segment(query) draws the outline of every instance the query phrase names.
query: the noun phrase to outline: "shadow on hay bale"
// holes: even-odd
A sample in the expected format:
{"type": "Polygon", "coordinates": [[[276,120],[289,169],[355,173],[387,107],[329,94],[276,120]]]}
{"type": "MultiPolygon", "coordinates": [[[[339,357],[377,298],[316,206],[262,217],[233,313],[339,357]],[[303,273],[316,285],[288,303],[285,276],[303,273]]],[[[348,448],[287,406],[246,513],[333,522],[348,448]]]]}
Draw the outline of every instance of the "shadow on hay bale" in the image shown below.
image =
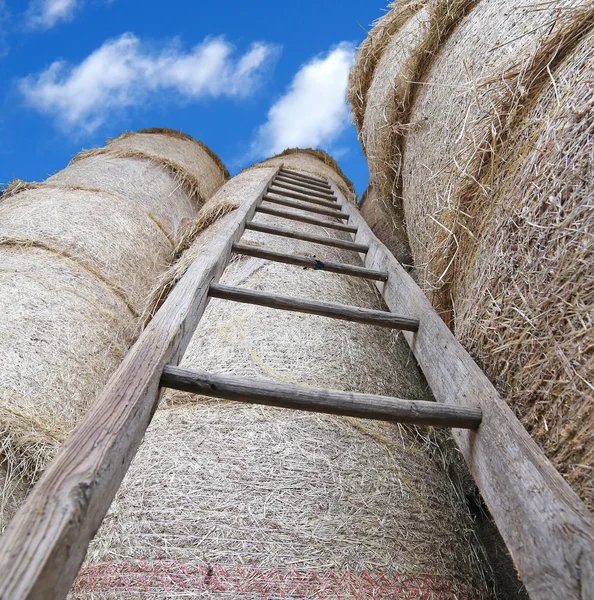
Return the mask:
{"type": "MultiPolygon", "coordinates": [[[[372,89],[391,89],[382,102],[388,131],[396,132],[378,169],[393,181],[392,202],[401,203],[418,278],[437,309],[507,397],[521,420],[587,505],[592,509],[594,461],[591,446],[594,418],[592,398],[592,310],[594,294],[592,248],[592,60],[594,8],[585,0],[559,0],[536,5],[531,1],[483,0],[471,3],[447,31],[428,25],[418,46],[403,49],[413,57],[398,70],[380,71],[381,52],[375,55],[374,77],[390,77],[393,82],[367,82],[364,95],[353,83],[371,79],[358,73],[351,74],[351,100],[356,114],[367,116],[372,89]]],[[[421,3],[431,12],[452,3],[440,1],[421,3]]],[[[354,68],[362,71],[367,49],[354,68]]]]}
{"type": "MultiPolygon", "coordinates": [[[[428,430],[214,400],[167,390],[142,445],[90,550],[71,598],[117,598],[138,592],[149,598],[174,598],[187,586],[206,597],[294,597],[293,578],[299,576],[301,595],[346,599],[397,597],[396,587],[385,586],[399,578],[421,581],[438,598],[443,591],[469,598],[481,597],[486,588],[480,552],[462,489],[446,473],[455,457],[442,449],[440,435],[428,430]],[[383,580],[373,589],[361,581],[363,572],[383,580]],[[240,573],[221,582],[221,573],[240,573]],[[351,583],[345,590],[340,586],[346,576],[351,583]]],[[[183,367],[348,390],[429,400],[431,394],[401,334],[386,329],[212,299],[181,363],[183,367]]],[[[377,308],[383,307],[373,284],[357,278],[298,268],[259,259],[235,256],[221,280],[228,284],[377,308]]],[[[356,253],[248,231],[241,242],[289,253],[314,255],[327,260],[361,264],[356,253]]],[[[239,174],[217,192],[212,201],[238,202],[244,195],[257,196],[273,172],[267,161],[239,174]]],[[[168,287],[179,278],[213,232],[226,225],[224,217],[202,233],[161,282],[168,287]]],[[[327,168],[310,154],[291,153],[291,159],[303,173],[327,173],[327,168]]],[[[296,222],[293,228],[319,234],[325,230],[296,222]]],[[[256,221],[275,222],[270,216],[257,214],[256,221]]]]}
{"type": "Polygon", "coordinates": [[[223,182],[227,174],[204,146],[177,132],[161,129],[156,133],[129,133],[104,148],[85,152],[64,169],[43,182],[29,183],[15,180],[3,194],[0,206],[0,305],[0,361],[3,367],[0,376],[0,464],[2,470],[0,514],[0,529],[96,395],[136,338],[138,321],[156,279],[173,263],[177,246],[188,227],[200,217],[202,205],[223,182]]]}

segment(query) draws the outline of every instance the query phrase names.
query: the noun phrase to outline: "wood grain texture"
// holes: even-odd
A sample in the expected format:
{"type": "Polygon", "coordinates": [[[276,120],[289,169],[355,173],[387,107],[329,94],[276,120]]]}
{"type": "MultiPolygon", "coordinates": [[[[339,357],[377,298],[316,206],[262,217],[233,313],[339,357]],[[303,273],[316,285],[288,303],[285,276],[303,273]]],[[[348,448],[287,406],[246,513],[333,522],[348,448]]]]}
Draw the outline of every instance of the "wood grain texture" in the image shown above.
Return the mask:
{"type": "Polygon", "coordinates": [[[313,257],[275,252],[251,245],[233,244],[233,252],[239,254],[284,263],[317,270],[321,270],[364,278],[373,280],[382,281],[388,280],[388,272],[352,265],[328,261],[313,257]]]}
{"type": "Polygon", "coordinates": [[[329,192],[327,193],[317,190],[310,188],[300,187],[299,184],[293,184],[287,183],[278,178],[276,178],[273,183],[273,186],[291,191],[294,191],[301,194],[326,200],[336,202],[335,196],[329,192]]]}
{"type": "Polygon", "coordinates": [[[326,216],[330,216],[338,219],[347,221],[349,218],[348,214],[341,212],[339,207],[336,209],[330,209],[312,205],[283,198],[279,198],[268,195],[273,191],[269,190],[266,196],[262,199],[267,202],[288,207],[326,216]]]}
{"type": "Polygon", "coordinates": [[[319,191],[330,193],[331,192],[330,187],[326,185],[307,182],[301,180],[295,179],[289,176],[280,175],[275,178],[275,182],[282,182],[294,185],[296,185],[301,188],[309,189],[319,191]]]}
{"type": "Polygon", "coordinates": [[[210,287],[209,296],[237,302],[253,304],[290,311],[318,315],[343,320],[408,331],[416,331],[419,325],[418,320],[399,316],[387,311],[382,311],[321,301],[298,298],[272,293],[212,283],[210,287]]]}
{"type": "Polygon", "coordinates": [[[327,180],[315,177],[311,175],[306,175],[302,173],[282,168],[279,172],[285,175],[289,175],[296,178],[323,184],[329,185],[329,182],[327,180]]]}
{"type": "Polygon", "coordinates": [[[309,204],[313,204],[338,211],[340,210],[340,205],[335,201],[331,201],[322,199],[301,193],[299,193],[271,186],[268,193],[301,201],[309,204]]]}
{"type": "Polygon", "coordinates": [[[368,246],[346,240],[342,240],[332,237],[318,236],[299,232],[283,228],[261,224],[256,222],[250,221],[245,226],[246,229],[279,236],[287,237],[293,239],[297,239],[310,242],[355,251],[361,253],[367,252],[368,246]]]}
{"type": "Polygon", "coordinates": [[[208,243],[136,342],[80,424],[69,437],[28,497],[0,539],[0,600],[41,600],[65,598],[83,560],[89,543],[99,527],[136,452],[159,401],[161,372],[166,364],[177,364],[190,340],[207,304],[209,285],[218,279],[226,266],[233,244],[241,237],[245,222],[251,217],[266,188],[266,183],[257,197],[244,200],[238,209],[224,217],[225,223],[208,243]]]}
{"type": "Polygon", "coordinates": [[[365,267],[389,271],[388,282],[377,284],[391,310],[421,319],[418,332],[404,335],[421,367],[437,401],[451,405],[482,408],[483,420],[478,432],[455,430],[453,434],[483,497],[508,548],[527,591],[534,600],[581,600],[591,593],[594,550],[594,520],[591,514],[535,443],[487,378],[439,317],[421,290],[369,228],[354,206],[348,204],[335,184],[330,182],[345,211],[351,215],[351,222],[359,227],[355,241],[370,246],[365,258],[365,267]]]}
{"type": "Polygon", "coordinates": [[[261,204],[255,211],[258,212],[282,218],[306,223],[356,234],[357,228],[353,226],[321,219],[317,218],[281,210],[278,210],[261,204]]]}
{"type": "Polygon", "coordinates": [[[199,371],[195,371],[172,366],[165,366],[161,380],[162,386],[193,393],[236,401],[308,411],[401,423],[447,427],[454,427],[475,429],[480,425],[482,414],[480,409],[449,406],[429,401],[406,400],[384,396],[340,391],[231,376],[220,375],[199,371]]]}

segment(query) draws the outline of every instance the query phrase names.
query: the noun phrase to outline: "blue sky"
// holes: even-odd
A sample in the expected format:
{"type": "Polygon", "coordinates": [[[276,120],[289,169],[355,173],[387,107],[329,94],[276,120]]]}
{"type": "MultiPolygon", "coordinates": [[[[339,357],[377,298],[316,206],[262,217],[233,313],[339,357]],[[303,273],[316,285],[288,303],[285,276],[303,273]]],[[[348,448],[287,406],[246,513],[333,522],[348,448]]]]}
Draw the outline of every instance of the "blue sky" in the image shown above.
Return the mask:
{"type": "Polygon", "coordinates": [[[287,146],[315,146],[332,152],[361,194],[367,184],[368,172],[344,98],[347,74],[357,45],[362,41],[371,22],[382,14],[388,2],[363,0],[300,0],[283,4],[273,0],[248,1],[151,0],[0,0],[0,65],[3,83],[0,94],[0,182],[5,183],[16,177],[26,180],[41,180],[65,165],[80,149],[103,145],[105,139],[127,130],[158,126],[180,129],[203,141],[219,154],[232,173],[287,146]]]}

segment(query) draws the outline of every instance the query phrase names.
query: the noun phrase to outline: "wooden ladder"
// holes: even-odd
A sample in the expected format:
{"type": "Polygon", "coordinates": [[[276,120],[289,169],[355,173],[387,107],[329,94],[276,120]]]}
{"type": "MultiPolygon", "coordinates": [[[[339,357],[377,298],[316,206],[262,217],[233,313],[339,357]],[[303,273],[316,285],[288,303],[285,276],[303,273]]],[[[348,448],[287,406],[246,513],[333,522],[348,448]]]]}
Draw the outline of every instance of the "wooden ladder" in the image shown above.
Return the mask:
{"type": "Polygon", "coordinates": [[[591,514],[538,448],[500,396],[433,309],[421,290],[367,226],[355,206],[349,203],[334,182],[278,167],[255,198],[245,198],[205,247],[145,329],[80,425],[74,430],[0,539],[0,600],[65,598],[83,561],[88,544],[102,522],[157,407],[163,387],[167,387],[230,400],[380,420],[449,427],[510,552],[531,598],[594,599],[594,524],[591,514]],[[177,367],[211,297],[402,330],[438,402],[419,401],[293,385],[188,370],[177,367]],[[383,311],[282,295],[219,284],[219,280],[233,253],[298,266],[374,280],[390,310],[383,311]],[[239,242],[246,229],[350,250],[363,256],[364,267],[272,251],[239,242]],[[355,239],[303,233],[280,226],[265,225],[252,220],[256,213],[315,225],[351,235],[355,239]],[[301,210],[289,213],[278,206],[301,210]]]}

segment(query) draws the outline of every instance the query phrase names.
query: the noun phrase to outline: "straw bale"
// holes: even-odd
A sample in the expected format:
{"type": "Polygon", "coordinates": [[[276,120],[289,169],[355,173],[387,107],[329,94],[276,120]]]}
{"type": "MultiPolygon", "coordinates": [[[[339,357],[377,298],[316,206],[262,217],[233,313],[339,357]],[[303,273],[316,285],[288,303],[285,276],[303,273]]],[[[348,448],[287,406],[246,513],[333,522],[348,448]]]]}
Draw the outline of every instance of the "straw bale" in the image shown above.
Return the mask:
{"type": "Polygon", "coordinates": [[[43,186],[11,196],[0,205],[0,218],[2,225],[0,232],[0,245],[4,244],[43,247],[67,257],[89,271],[95,277],[99,279],[137,315],[143,310],[147,293],[154,281],[172,261],[172,243],[147,213],[140,213],[136,206],[127,202],[125,198],[107,193],[55,188],[43,186]],[[97,223],[101,223],[101,233],[97,236],[97,223]]]}
{"type": "Polygon", "coordinates": [[[369,88],[374,78],[376,68],[378,63],[392,39],[414,14],[426,5],[429,0],[400,0],[390,4],[388,12],[374,22],[372,28],[368,33],[366,38],[358,48],[354,64],[350,72],[347,93],[356,126],[359,132],[362,128],[367,104],[367,96],[369,88]]]}
{"type": "MultiPolygon", "coordinates": [[[[33,483],[116,368],[139,333],[139,318],[145,311],[147,298],[159,277],[171,265],[182,245],[188,241],[199,222],[215,220],[216,214],[202,214],[180,177],[187,167],[173,169],[166,153],[177,147],[176,161],[182,160],[184,150],[189,153],[187,164],[195,169],[189,176],[199,182],[203,167],[207,193],[225,178],[209,155],[199,144],[171,135],[154,134],[161,138],[152,150],[161,154],[149,156],[135,148],[117,147],[102,155],[101,149],[88,153],[44,182],[11,182],[0,203],[0,277],[5,282],[0,288],[0,361],[3,367],[0,377],[0,462],[7,474],[6,489],[27,489],[33,483]]],[[[142,134],[143,144],[150,134],[142,134]]]]}
{"type": "Polygon", "coordinates": [[[376,187],[370,184],[363,194],[359,207],[360,212],[367,223],[372,229],[377,237],[382,241],[401,264],[408,266],[412,265],[412,257],[406,234],[405,226],[403,218],[397,216],[390,201],[379,194],[376,187]]]}
{"type": "MultiPolygon", "coordinates": [[[[523,423],[590,508],[594,510],[594,377],[594,240],[592,236],[594,196],[594,61],[594,9],[590,10],[590,31],[573,51],[564,56],[558,39],[554,42],[560,64],[555,68],[555,60],[544,56],[535,81],[528,72],[518,75],[527,91],[527,98],[517,99],[520,111],[516,121],[502,130],[491,158],[480,171],[480,186],[474,186],[472,195],[460,196],[462,218],[454,231],[460,247],[452,266],[452,291],[457,336],[499,382],[523,423]],[[533,88],[542,82],[545,88],[533,96],[533,88]]],[[[574,36],[588,24],[584,14],[573,29],[574,36]]]]}
{"type": "MultiPolygon", "coordinates": [[[[452,456],[442,451],[434,431],[205,399],[188,393],[167,391],[141,446],[105,520],[89,550],[86,574],[75,588],[74,598],[124,598],[135,592],[152,599],[179,596],[158,573],[163,564],[182,583],[189,569],[202,564],[212,574],[220,565],[266,569],[312,569],[320,576],[378,571],[390,578],[393,574],[443,577],[459,595],[479,596],[484,586],[471,519],[461,490],[448,476],[452,456]],[[157,589],[150,593],[141,584],[108,575],[140,561],[157,589]]],[[[426,399],[432,396],[401,334],[387,329],[212,299],[180,364],[189,368],[340,389],[426,399]]],[[[364,280],[235,255],[221,280],[228,284],[375,308],[383,306],[374,285],[364,280]]],[[[361,264],[356,253],[248,231],[241,241],[291,253],[321,253],[325,259],[361,264]]],[[[240,203],[246,193],[257,194],[271,172],[256,167],[239,175],[218,192],[240,203]]],[[[187,256],[196,256],[213,231],[211,227],[200,234],[187,256]]],[[[297,222],[290,227],[319,234],[325,229],[297,222]]],[[[352,586],[343,599],[365,598],[352,586]]],[[[268,215],[256,214],[256,222],[279,223],[268,215]]],[[[203,597],[222,597],[226,594],[203,590],[203,597]]],[[[266,599],[262,592],[240,597],[266,599]]],[[[183,272],[188,259],[182,256],[179,272],[183,272]]],[[[225,216],[213,228],[225,225],[225,216]]],[[[312,588],[311,598],[321,590],[312,588]]]]}
{"type": "MultiPolygon", "coordinates": [[[[4,524],[9,522],[24,499],[28,490],[24,482],[18,478],[16,478],[9,473],[10,464],[2,463],[0,466],[0,524],[4,524]]],[[[0,534],[3,532],[0,527],[0,534]]]]}
{"type": "Polygon", "coordinates": [[[33,246],[3,244],[0,248],[0,340],[0,363],[4,366],[0,372],[0,437],[2,441],[2,459],[11,460],[11,472],[18,472],[28,481],[34,480],[39,472],[121,360],[132,341],[131,325],[135,323],[128,308],[104,283],[92,276],[75,261],[48,250],[33,246]]]}
{"type": "Polygon", "coordinates": [[[128,133],[108,142],[108,148],[126,148],[138,150],[156,156],[162,157],[183,167],[190,173],[199,174],[198,181],[200,196],[205,199],[210,198],[225,182],[229,177],[229,173],[220,160],[208,147],[187,135],[179,132],[173,132],[159,128],[146,129],[134,134],[128,133]]]}
{"type": "Polygon", "coordinates": [[[495,91],[480,84],[486,79],[497,79],[514,64],[527,62],[540,44],[571,12],[569,8],[580,4],[580,0],[560,0],[536,4],[530,0],[511,3],[507,0],[481,0],[441,44],[431,63],[424,70],[423,85],[416,86],[407,122],[413,123],[403,142],[402,196],[410,244],[422,284],[443,316],[448,319],[449,289],[441,290],[449,265],[443,262],[448,253],[436,240],[450,229],[451,217],[456,211],[456,188],[460,178],[465,176],[466,166],[483,141],[488,140],[492,125],[498,127],[495,119],[483,119],[497,103],[502,87],[495,91]]]}

